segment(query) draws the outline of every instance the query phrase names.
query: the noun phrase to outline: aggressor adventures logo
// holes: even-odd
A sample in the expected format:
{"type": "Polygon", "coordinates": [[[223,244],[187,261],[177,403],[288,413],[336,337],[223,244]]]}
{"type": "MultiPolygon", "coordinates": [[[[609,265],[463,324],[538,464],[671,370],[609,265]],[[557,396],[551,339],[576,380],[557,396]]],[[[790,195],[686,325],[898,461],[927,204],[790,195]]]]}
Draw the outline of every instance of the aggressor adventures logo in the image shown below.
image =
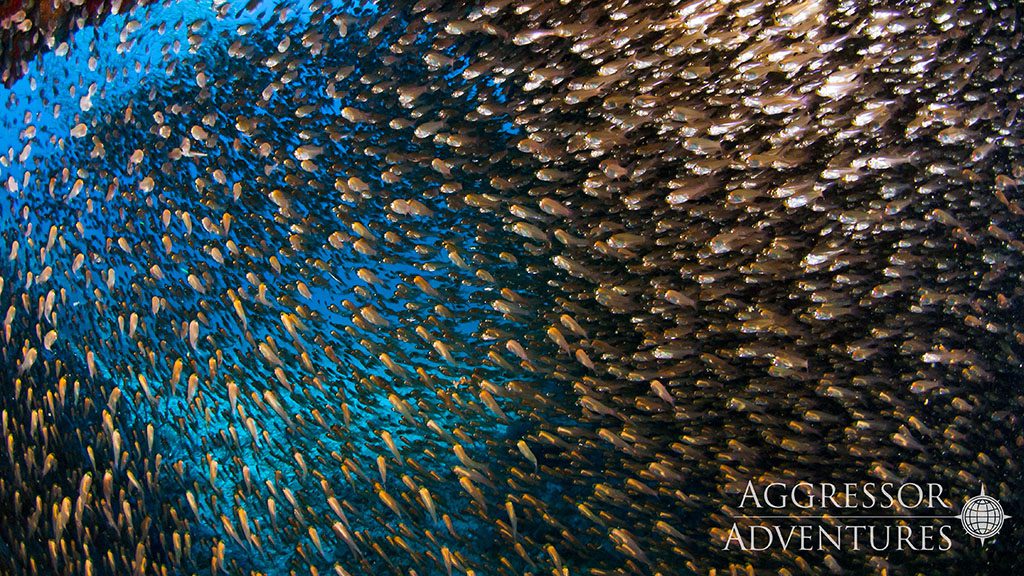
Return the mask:
{"type": "Polygon", "coordinates": [[[725,539],[723,550],[762,551],[774,548],[804,551],[844,550],[853,551],[946,551],[952,547],[956,519],[968,534],[984,543],[998,534],[1008,516],[997,499],[987,494],[983,485],[979,494],[968,499],[957,514],[943,497],[944,487],[937,483],[846,483],[842,484],[799,482],[790,486],[778,481],[759,488],[748,480],[739,503],[740,514],[733,515],[734,522],[725,539]],[[793,508],[807,513],[792,513],[793,508]]]}
{"type": "Polygon", "coordinates": [[[964,505],[958,517],[967,533],[984,543],[986,539],[996,536],[1002,527],[1005,520],[1011,517],[1005,514],[999,501],[986,494],[983,486],[980,494],[969,499],[964,505]]]}

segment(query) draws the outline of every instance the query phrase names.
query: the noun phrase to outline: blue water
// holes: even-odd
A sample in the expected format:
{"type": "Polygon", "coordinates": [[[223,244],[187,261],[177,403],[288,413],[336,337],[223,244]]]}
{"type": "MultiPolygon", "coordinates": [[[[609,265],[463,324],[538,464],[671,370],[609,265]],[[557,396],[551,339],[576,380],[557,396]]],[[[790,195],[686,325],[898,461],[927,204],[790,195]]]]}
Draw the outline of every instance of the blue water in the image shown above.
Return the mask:
{"type": "MultiPolygon", "coordinates": [[[[451,440],[429,432],[424,423],[431,419],[446,435],[460,429],[459,442],[473,459],[493,468],[496,485],[486,490],[491,516],[504,515],[504,470],[513,465],[528,469],[520,455],[506,451],[531,428],[532,417],[512,396],[496,399],[511,420],[501,421],[477,399],[482,378],[499,386],[536,377],[486,360],[493,343],[478,337],[487,328],[526,335],[531,318],[506,318],[492,306],[497,289],[477,277],[474,254],[491,274],[514,279],[523,267],[499,260],[499,251],[530,261],[520,244],[479,242],[482,226],[500,230],[503,223],[437,194],[438,175],[420,167],[405,172],[397,184],[381,181],[387,154],[442,154],[441,145],[427,141],[394,142],[372,125],[344,122],[340,113],[346,105],[384,115],[395,112],[383,104],[328,97],[329,68],[355,66],[348,78],[332,82],[338,94],[359,82],[367,60],[388,55],[382,44],[360,59],[349,40],[327,34],[319,56],[301,46],[302,32],[332,28],[330,17],[311,25],[309,10],[291,9],[288,34],[270,5],[239,15],[234,7],[218,18],[216,5],[185,1],[154,5],[114,16],[69,38],[66,57],[49,50],[9,91],[0,143],[11,161],[30,143],[31,151],[3,171],[9,192],[0,211],[5,257],[18,240],[17,257],[8,264],[8,287],[17,279],[33,302],[55,290],[57,343],[44,357],[62,360],[100,410],[115,387],[123,394],[114,417],[129,456],[115,465],[107,453],[94,456],[122,482],[128,469],[141,478],[160,454],[159,479],[135,497],[152,517],[152,549],[171,549],[161,533],[189,534],[193,552],[176,570],[209,572],[212,548],[222,541],[229,568],[277,575],[315,565],[324,573],[339,565],[354,575],[388,568],[365,542],[393,540],[404,524],[430,530],[435,538],[402,536],[420,558],[446,548],[459,552],[467,565],[485,566],[499,537],[494,522],[466,511],[471,499],[457,483],[451,440]],[[396,496],[408,490],[401,477],[430,490],[440,513],[449,513],[457,536],[431,521],[418,503],[402,500],[403,516],[396,515],[377,497],[380,487],[396,496]],[[260,64],[287,34],[293,43],[287,57],[296,74],[266,101],[259,95],[282,75],[260,64]],[[347,530],[363,537],[361,559],[330,528],[338,519],[325,501],[329,493],[348,503],[347,530]],[[386,198],[420,198],[435,214],[389,221],[386,198]],[[261,527],[262,550],[229,535],[222,514],[241,536],[240,508],[261,527]],[[285,164],[297,145],[322,146],[313,173],[285,164]],[[357,221],[375,231],[376,257],[354,251],[357,221]],[[364,329],[352,318],[371,305],[390,326],[364,329]],[[418,327],[450,346],[455,362],[447,362],[413,330],[418,327]],[[371,193],[344,195],[335,183],[356,176],[368,183],[371,193]],[[416,424],[404,418],[388,398],[394,393],[414,408],[416,424]],[[229,57],[228,48],[238,38],[255,53],[248,60],[229,57]],[[386,430],[393,436],[406,461],[395,460],[379,435],[386,430]],[[239,116],[257,121],[256,138],[234,129],[239,116]],[[441,294],[437,298],[421,293],[412,280],[417,274],[441,294]],[[168,160],[187,137],[197,155],[168,160]],[[280,418],[265,401],[268,392],[278,399],[288,418],[280,418]],[[26,285],[47,266],[54,267],[49,283],[26,285]],[[156,433],[153,451],[138,441],[150,424],[156,433]],[[356,273],[361,267],[374,272],[381,284],[365,283],[356,273]],[[39,258],[53,226],[61,240],[39,258]],[[306,527],[314,525],[325,549],[318,552],[306,527]],[[160,137],[156,114],[163,114],[171,135],[160,137]],[[191,136],[197,124],[212,135],[205,143],[191,136]],[[268,196],[272,190],[284,191],[286,210],[268,196]],[[401,367],[404,377],[385,367],[383,353],[401,367]],[[471,264],[465,269],[452,264],[451,249],[471,264]],[[388,461],[386,481],[377,472],[377,456],[388,461]],[[92,109],[81,111],[80,98],[91,91],[92,109]],[[239,37],[235,31],[242,24],[253,24],[251,35],[239,37]],[[207,75],[206,90],[197,86],[197,66],[207,75]],[[70,136],[79,122],[89,129],[83,138],[70,136]],[[305,119],[293,113],[305,104],[315,108],[305,119]],[[237,385],[237,407],[233,410],[227,388],[237,385]],[[30,140],[19,128],[28,123],[38,131],[30,140]],[[268,497],[276,500],[276,520],[267,513],[268,497]],[[150,192],[139,187],[148,175],[156,183],[150,192]],[[330,244],[334,233],[347,239],[339,249],[330,244]],[[199,326],[195,345],[188,340],[192,322],[199,326]],[[136,166],[128,161],[137,149],[145,155],[136,166]],[[233,305],[236,297],[243,303],[244,323],[233,305]],[[218,463],[217,480],[210,482],[211,461],[218,463]],[[247,430],[246,416],[255,422],[256,439],[247,430]],[[121,34],[132,20],[140,22],[136,31],[121,34]],[[186,501],[189,494],[198,501],[197,515],[186,501]],[[71,266],[80,253],[85,261],[77,272],[71,266]],[[280,366],[259,349],[275,350],[280,366]],[[397,244],[384,239],[387,230],[399,235],[397,244]],[[175,361],[184,368],[172,384],[175,361]],[[374,145],[387,153],[362,154],[374,145]],[[298,324],[295,337],[283,325],[298,324]]],[[[508,118],[493,119],[488,149],[510,149],[522,136],[508,118]]],[[[351,15],[350,39],[363,34],[375,6],[340,3],[330,13],[351,15]]],[[[460,99],[467,109],[486,90],[491,101],[505,101],[500,83],[469,85],[460,99]]],[[[523,281],[519,295],[544,304],[544,285],[523,281]]],[[[492,193],[485,179],[462,178],[464,192],[492,193]]],[[[461,58],[443,80],[457,86],[466,60],[461,58]]],[[[402,71],[413,82],[432,76],[422,65],[402,71]]],[[[410,565],[404,550],[391,546],[394,568],[410,565]]],[[[556,484],[532,488],[562,507],[554,493],[556,484]]],[[[518,571],[528,564],[509,557],[518,571]]]]}

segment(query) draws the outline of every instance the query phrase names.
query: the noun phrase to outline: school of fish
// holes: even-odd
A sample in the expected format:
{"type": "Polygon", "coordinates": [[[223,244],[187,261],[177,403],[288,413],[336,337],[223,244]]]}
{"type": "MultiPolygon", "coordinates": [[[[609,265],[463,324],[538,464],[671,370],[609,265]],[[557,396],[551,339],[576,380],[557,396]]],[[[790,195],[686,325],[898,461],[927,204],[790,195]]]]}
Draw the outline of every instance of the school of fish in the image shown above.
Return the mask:
{"type": "Polygon", "coordinates": [[[835,0],[546,0],[302,2],[24,0],[3,8],[0,240],[0,573],[16,575],[501,575],[1008,574],[1023,568],[1024,523],[1011,521],[984,547],[964,539],[942,554],[722,550],[747,481],[942,482],[954,508],[983,485],[1013,515],[1024,519],[1024,114],[1024,7],[1014,2],[835,0]]]}

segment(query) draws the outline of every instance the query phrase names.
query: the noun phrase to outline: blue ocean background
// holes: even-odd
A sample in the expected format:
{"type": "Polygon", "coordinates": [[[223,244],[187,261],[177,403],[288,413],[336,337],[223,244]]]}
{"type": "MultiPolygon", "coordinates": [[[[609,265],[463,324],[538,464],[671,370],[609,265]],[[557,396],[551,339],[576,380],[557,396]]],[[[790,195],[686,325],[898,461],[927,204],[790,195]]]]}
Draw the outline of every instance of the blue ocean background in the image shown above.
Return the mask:
{"type": "MultiPolygon", "coordinates": [[[[484,361],[492,345],[478,336],[488,328],[520,339],[539,331],[528,316],[503,314],[492,305],[501,296],[476,276],[474,259],[488,263],[490,275],[514,279],[532,258],[519,244],[502,241],[501,221],[437,195],[433,183],[414,172],[389,185],[380,180],[385,153],[430,154],[432,143],[384,141],[373,126],[340,121],[346,105],[388,114],[380,104],[345,99],[346,83],[359,82],[365,59],[387,57],[384,42],[365,54],[368,44],[326,34],[318,54],[302,44],[302,34],[338,26],[328,17],[311,24],[307,7],[265,3],[252,12],[224,4],[182,1],[150,5],[108,18],[67,38],[67,47],[43,52],[7,93],[0,144],[8,153],[4,207],[0,210],[7,278],[21,278],[33,299],[53,292],[62,304],[52,322],[60,337],[49,356],[61,359],[93,406],[92,419],[106,406],[129,455],[93,454],[82,441],[79,466],[106,460],[119,479],[138,461],[160,460],[159,475],[136,485],[152,519],[149,528],[156,548],[175,554],[161,533],[167,529],[193,546],[182,572],[205,571],[221,542],[232,569],[287,575],[299,566],[341,567],[356,575],[386,568],[369,550],[355,551],[329,529],[340,520],[325,500],[329,494],[346,503],[344,524],[349,533],[404,542],[413,556],[460,549],[466,564],[487,565],[496,526],[466,512],[433,526],[434,542],[403,535],[398,527],[409,520],[382,503],[380,492],[426,481],[439,509],[457,510],[470,500],[451,470],[461,463],[448,446],[454,441],[488,469],[531,468],[520,454],[496,451],[528,435],[534,421],[517,410],[514,395],[497,399],[507,418],[481,406],[474,383],[484,379],[500,389],[526,381],[557,398],[559,390],[530,371],[484,361]],[[307,144],[324,148],[311,173],[260,159],[259,146],[288,151],[307,144]],[[424,198],[435,214],[406,223],[388,222],[380,188],[395,198],[424,198]],[[375,242],[373,256],[352,250],[357,223],[378,231],[407,229],[416,242],[375,242]],[[352,312],[371,305],[390,328],[359,326],[352,312]],[[258,63],[279,56],[291,59],[289,83],[258,63]],[[451,363],[411,330],[418,326],[451,348],[451,363]],[[261,535],[261,549],[242,537],[239,508],[261,535]],[[42,262],[30,256],[55,230],[59,238],[42,262]],[[167,154],[185,138],[195,154],[170,162],[167,154]],[[257,122],[259,138],[248,137],[235,127],[247,118],[257,122]],[[254,53],[247,60],[228,55],[236,39],[254,53]],[[396,459],[380,437],[389,432],[406,461],[396,459]],[[38,278],[48,264],[53,270],[48,282],[28,285],[27,274],[38,278]],[[416,275],[436,290],[436,296],[414,290],[416,275]],[[363,179],[371,193],[353,193],[349,178],[363,179]],[[372,271],[380,283],[369,284],[356,274],[361,269],[372,271]],[[270,190],[283,190],[287,206],[268,198],[270,190]],[[323,545],[319,552],[305,526],[314,526],[323,545]],[[202,126],[209,139],[195,139],[192,126],[202,126]],[[287,35],[293,48],[282,56],[279,46],[287,35]],[[293,114],[301,105],[314,107],[305,118],[293,114]],[[82,138],[70,135],[80,123],[89,131],[82,138]],[[276,518],[267,513],[267,498],[276,501],[276,518]],[[378,471],[378,457],[388,464],[386,479],[378,471]],[[380,147],[370,156],[354,147],[380,147]],[[135,165],[130,159],[138,149],[145,157],[135,165]],[[160,125],[170,127],[171,137],[159,136],[160,125]],[[232,300],[244,301],[242,320],[232,300]],[[17,127],[34,126],[34,138],[17,127]]],[[[469,105],[483,88],[492,102],[504,101],[500,83],[466,83],[460,76],[468,61],[453,49],[444,82],[468,84],[461,98],[469,105]]],[[[350,19],[349,39],[365,35],[376,5],[339,3],[324,11],[350,19]]],[[[487,148],[501,152],[523,136],[512,121],[493,118],[487,148]]],[[[575,508],[551,478],[528,489],[571,517],[575,508]]],[[[549,297],[542,283],[523,278],[515,284],[520,296],[542,306],[549,297]]],[[[487,487],[492,515],[504,515],[500,485],[487,487]]],[[[423,67],[406,70],[410,81],[438,80],[423,67]]],[[[421,523],[432,524],[418,503],[400,502],[421,523]]],[[[485,180],[461,179],[463,189],[486,185],[485,180]]],[[[534,447],[543,465],[546,450],[534,447]]]]}

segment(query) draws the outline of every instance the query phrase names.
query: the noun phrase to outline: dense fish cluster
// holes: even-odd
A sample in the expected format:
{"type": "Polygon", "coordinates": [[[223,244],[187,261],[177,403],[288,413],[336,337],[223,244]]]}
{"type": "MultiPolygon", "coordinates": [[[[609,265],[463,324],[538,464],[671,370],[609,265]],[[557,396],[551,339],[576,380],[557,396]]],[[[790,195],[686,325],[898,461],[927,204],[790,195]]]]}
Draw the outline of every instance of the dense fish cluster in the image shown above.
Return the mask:
{"type": "Polygon", "coordinates": [[[41,51],[51,49],[68,38],[73,32],[100,22],[108,15],[122,10],[122,4],[126,9],[133,4],[144,5],[147,1],[134,2],[118,0],[7,0],[0,4],[0,79],[8,88],[28,71],[31,59],[41,51]]]}
{"type": "Polygon", "coordinates": [[[985,547],[963,538],[945,552],[723,551],[746,482],[941,482],[954,509],[983,487],[1023,518],[1024,201],[1022,8],[1010,2],[495,0],[483,2],[280,3],[174,2],[146,5],[43,1],[3,11],[5,90],[0,165],[0,314],[1,318],[0,572],[7,574],[667,575],[696,574],[995,574],[1020,569],[1021,522],[1011,522],[985,547]]]}

